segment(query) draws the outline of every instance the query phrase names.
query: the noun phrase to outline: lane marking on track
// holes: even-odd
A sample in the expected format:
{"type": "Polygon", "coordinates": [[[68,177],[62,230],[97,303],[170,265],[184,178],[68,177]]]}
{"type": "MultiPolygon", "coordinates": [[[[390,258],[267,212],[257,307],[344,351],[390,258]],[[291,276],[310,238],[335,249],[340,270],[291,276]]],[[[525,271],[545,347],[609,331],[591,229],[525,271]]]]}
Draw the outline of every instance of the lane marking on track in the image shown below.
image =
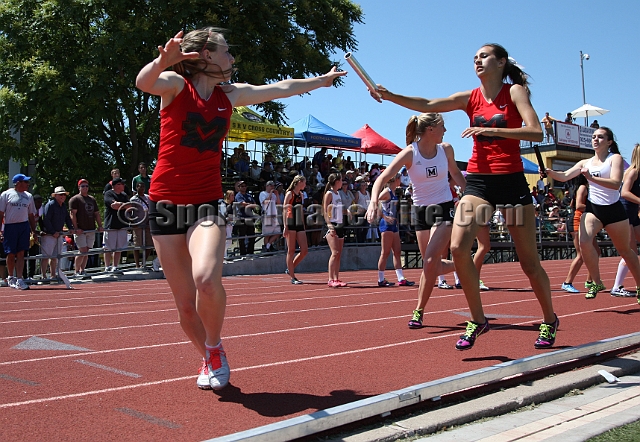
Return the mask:
{"type": "Polygon", "coordinates": [[[160,300],[138,301],[115,303],[91,304],[85,304],[66,306],[45,307],[29,308],[9,310],[3,310],[2,313],[31,312],[56,310],[75,309],[73,308],[79,309],[112,307],[119,306],[131,306],[144,304],[161,303],[168,303],[175,304],[174,299],[164,299],[160,300]]]}
{"type": "MultiPolygon", "coordinates": [[[[317,360],[350,355],[396,347],[402,345],[408,345],[452,337],[457,337],[459,332],[449,334],[381,345],[377,346],[334,353],[294,359],[238,368],[234,368],[232,372],[239,372],[292,364],[317,360]]],[[[195,375],[179,377],[123,386],[83,392],[24,401],[0,404],[0,409],[31,405],[64,400],[74,398],[105,394],[138,388],[153,386],[188,380],[192,380],[198,376],[195,375]]],[[[523,321],[523,322],[494,327],[494,329],[499,329],[519,325],[529,324],[533,321],[523,321]]],[[[594,312],[593,310],[583,312],[583,314],[594,312]]],[[[638,305],[635,303],[629,305],[638,305]]]]}
{"type": "MultiPolygon", "coordinates": [[[[60,355],[0,362],[0,366],[13,365],[25,363],[62,359],[80,356],[86,357],[90,355],[116,353],[126,351],[145,350],[180,345],[191,344],[191,341],[181,341],[177,342],[132,347],[102,350],[74,354],[60,355]]],[[[225,340],[256,337],[284,333],[339,326],[361,324],[367,322],[372,322],[390,320],[394,320],[407,317],[407,315],[399,315],[390,317],[361,320],[301,327],[235,335],[224,337],[225,340]]],[[[613,310],[621,306],[614,306],[595,310],[591,310],[573,313],[559,316],[559,318],[563,318],[582,315],[600,311],[613,310]]],[[[461,309],[450,309],[425,313],[425,315],[432,315],[444,313],[455,313],[461,309]]],[[[492,329],[500,329],[522,324],[534,323],[537,321],[525,321],[520,323],[497,326],[492,326],[492,329]]],[[[445,336],[458,336],[460,332],[449,335],[445,336]]],[[[638,305],[634,303],[625,306],[631,306],[638,305]]],[[[493,316],[487,312],[486,316],[493,316]]],[[[414,341],[406,341],[410,344],[414,341]]]]}
{"type": "Polygon", "coordinates": [[[122,375],[134,378],[139,378],[143,376],[138,374],[137,374],[107,366],[80,359],[74,361],[88,366],[100,369],[122,375]]]}
{"type": "MultiPolygon", "coordinates": [[[[48,336],[103,331],[109,331],[140,328],[155,326],[178,324],[177,320],[170,322],[127,326],[82,330],[42,333],[37,334],[40,336],[48,336]]],[[[300,310],[275,312],[260,314],[262,316],[277,315],[291,313],[295,314],[313,312],[331,309],[342,308],[359,308],[363,306],[381,305],[391,303],[408,302],[415,301],[414,297],[410,299],[398,300],[385,302],[353,305],[300,310]]],[[[484,305],[490,307],[495,306],[508,305],[516,303],[536,301],[534,297],[520,300],[484,305]]],[[[454,311],[462,311],[467,309],[467,307],[459,307],[451,309],[425,312],[425,315],[429,315],[454,311]]],[[[244,319],[250,317],[259,316],[255,315],[226,316],[225,320],[240,319],[244,319]]],[[[4,337],[0,337],[0,340],[15,339],[33,336],[33,333],[28,335],[20,335],[4,337]]],[[[573,294],[565,293],[555,297],[556,299],[566,297],[571,297],[580,296],[580,294],[573,294]]],[[[443,298],[463,296],[462,294],[452,294],[448,295],[437,296],[431,298],[443,298]]],[[[400,315],[398,316],[388,317],[388,319],[395,319],[403,317],[407,315],[400,315]]],[[[51,319],[74,319],[74,317],[63,317],[61,318],[48,318],[51,319]]],[[[86,318],[86,316],[82,316],[78,318],[86,318]]],[[[162,310],[163,313],[168,310],[162,310]]],[[[131,312],[132,315],[137,312],[131,312]]],[[[366,322],[362,320],[358,322],[366,322]]]]}
{"type": "Polygon", "coordinates": [[[125,414],[145,421],[153,424],[166,427],[172,429],[176,429],[181,428],[181,425],[170,421],[153,416],[132,409],[126,408],[115,408],[116,411],[120,412],[125,414]]]}
{"type": "Polygon", "coordinates": [[[0,374],[0,379],[4,379],[10,381],[27,385],[32,386],[36,386],[40,384],[38,382],[23,379],[4,374],[0,374]]]}
{"type": "Polygon", "coordinates": [[[86,319],[91,318],[113,316],[131,315],[140,314],[144,314],[166,312],[175,312],[176,310],[174,306],[173,308],[147,311],[131,312],[123,312],[103,314],[96,314],[75,316],[59,317],[46,318],[32,319],[24,319],[18,320],[4,321],[0,322],[0,324],[25,323],[30,322],[40,322],[54,320],[86,319]]]}
{"type": "MultiPolygon", "coordinates": [[[[98,317],[155,313],[175,311],[175,308],[172,309],[164,309],[147,311],[133,312],[124,312],[97,314],[88,315],[55,317],[34,319],[27,319],[4,321],[0,321],[0,324],[22,323],[31,322],[39,322],[53,320],[59,320],[82,319],[98,317]]],[[[238,316],[230,316],[225,319],[241,319],[256,316],[266,316],[275,314],[298,313],[331,309],[360,307],[405,302],[415,302],[415,297],[405,299],[371,303],[357,304],[342,306],[336,306],[317,309],[310,309],[286,311],[260,314],[254,314],[238,316]]],[[[442,299],[452,297],[464,297],[463,292],[451,293],[451,294],[431,296],[431,299],[442,299]]],[[[227,308],[246,305],[237,303],[235,304],[228,304],[227,308]]],[[[564,294],[561,296],[555,298],[569,296],[580,296],[580,294],[564,294]]],[[[536,298],[528,298],[517,302],[528,302],[536,298]]],[[[362,296],[362,294],[344,295],[345,296],[362,296]]],[[[248,305],[255,305],[261,302],[253,302],[248,305]]],[[[307,298],[315,300],[320,298],[307,298]]],[[[504,303],[506,304],[511,303],[511,301],[504,303]]],[[[494,305],[500,304],[489,304],[489,306],[494,305]]],[[[269,301],[262,301],[266,303],[269,301]]],[[[460,308],[467,308],[466,306],[460,308]]]]}

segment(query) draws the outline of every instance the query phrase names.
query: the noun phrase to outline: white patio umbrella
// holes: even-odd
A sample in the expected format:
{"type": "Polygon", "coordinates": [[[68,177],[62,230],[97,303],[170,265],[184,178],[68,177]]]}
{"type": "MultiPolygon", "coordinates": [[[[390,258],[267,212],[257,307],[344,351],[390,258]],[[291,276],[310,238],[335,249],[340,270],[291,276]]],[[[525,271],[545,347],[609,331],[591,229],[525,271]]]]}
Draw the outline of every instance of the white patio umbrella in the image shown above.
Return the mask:
{"type": "Polygon", "coordinates": [[[588,104],[584,104],[584,105],[571,112],[572,118],[587,118],[591,116],[603,115],[611,111],[605,109],[588,104]]]}

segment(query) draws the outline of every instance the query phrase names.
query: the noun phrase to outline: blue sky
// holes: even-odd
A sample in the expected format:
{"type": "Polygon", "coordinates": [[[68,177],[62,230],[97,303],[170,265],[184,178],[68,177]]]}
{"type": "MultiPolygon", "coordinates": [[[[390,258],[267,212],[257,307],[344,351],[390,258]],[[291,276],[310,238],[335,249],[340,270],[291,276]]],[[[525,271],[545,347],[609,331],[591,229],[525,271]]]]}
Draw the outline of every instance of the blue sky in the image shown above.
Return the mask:
{"type": "MultiPolygon", "coordinates": [[[[479,85],[473,69],[473,55],[484,43],[495,42],[503,45],[532,78],[532,103],[540,118],[547,112],[559,119],[583,104],[580,64],[580,50],[591,55],[584,63],[586,102],[610,110],[608,114],[596,117],[601,125],[609,126],[613,130],[624,157],[629,159],[634,144],[640,141],[639,114],[640,42],[640,2],[630,0],[605,2],[588,0],[576,1],[498,2],[410,0],[363,0],[360,4],[364,12],[364,23],[354,26],[358,47],[353,53],[376,82],[397,93],[432,98],[447,96],[458,91],[473,89],[479,85]]],[[[343,87],[316,90],[309,95],[284,100],[288,122],[294,122],[310,113],[338,131],[351,134],[366,123],[383,136],[404,148],[405,126],[413,112],[388,102],[378,103],[371,98],[357,75],[350,71],[343,87]]],[[[468,125],[468,117],[461,110],[445,114],[446,133],[445,140],[453,145],[458,160],[465,161],[471,156],[472,142],[459,136],[468,125]]],[[[378,156],[368,155],[369,163],[380,160],[378,156]]],[[[343,61],[343,53],[337,53],[334,60],[343,61]]],[[[349,70],[349,64],[343,63],[343,70],[349,70]]]]}

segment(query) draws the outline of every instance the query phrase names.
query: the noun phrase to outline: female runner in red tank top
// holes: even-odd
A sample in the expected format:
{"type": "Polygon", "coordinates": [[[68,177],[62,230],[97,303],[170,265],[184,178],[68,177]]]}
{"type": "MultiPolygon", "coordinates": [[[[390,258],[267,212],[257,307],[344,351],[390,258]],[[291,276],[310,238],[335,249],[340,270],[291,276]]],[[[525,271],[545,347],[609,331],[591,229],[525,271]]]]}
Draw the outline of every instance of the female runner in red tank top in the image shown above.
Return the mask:
{"type": "Polygon", "coordinates": [[[174,296],[182,328],[203,358],[196,385],[203,389],[219,389],[227,385],[230,373],[225,353],[220,340],[226,305],[226,295],[222,282],[223,256],[226,236],[224,222],[218,222],[217,202],[222,196],[220,161],[224,139],[229,129],[233,106],[245,106],[306,93],[323,86],[331,86],[336,78],[346,74],[333,68],[329,73],[318,77],[303,79],[291,79],[260,86],[240,83],[221,85],[232,78],[234,60],[220,29],[209,27],[184,34],[180,31],[163,46],[158,46],[159,56],[143,68],[138,75],[135,85],[142,91],[160,97],[161,132],[158,158],[150,191],[150,222],[154,243],[166,277],[174,296]],[[198,215],[190,222],[178,215],[187,208],[198,215]],[[193,185],[204,182],[211,184],[206,186],[193,185]]]}
{"type": "Polygon", "coordinates": [[[455,344],[458,350],[471,349],[479,335],[489,330],[489,325],[483,311],[479,288],[479,275],[471,257],[472,244],[479,228],[475,214],[482,212],[482,207],[502,205],[520,205],[522,224],[508,226],[523,270],[528,278],[543,311],[544,321],[540,326],[540,332],[534,346],[542,349],[551,347],[554,343],[559,322],[553,310],[549,279],[540,263],[535,238],[535,215],[520,156],[519,140],[538,142],[544,138],[537,114],[530,103],[527,75],[509,59],[507,51],[498,44],[488,44],[481,47],[474,56],[474,66],[476,74],[480,81],[480,87],[470,91],[458,92],[446,98],[430,99],[397,95],[381,86],[371,94],[377,101],[388,100],[407,108],[421,112],[445,112],[461,110],[469,115],[470,127],[463,131],[462,137],[474,137],[473,153],[467,168],[467,187],[456,211],[451,240],[451,250],[456,268],[470,309],[472,320],[467,322],[466,331],[455,344]]]}

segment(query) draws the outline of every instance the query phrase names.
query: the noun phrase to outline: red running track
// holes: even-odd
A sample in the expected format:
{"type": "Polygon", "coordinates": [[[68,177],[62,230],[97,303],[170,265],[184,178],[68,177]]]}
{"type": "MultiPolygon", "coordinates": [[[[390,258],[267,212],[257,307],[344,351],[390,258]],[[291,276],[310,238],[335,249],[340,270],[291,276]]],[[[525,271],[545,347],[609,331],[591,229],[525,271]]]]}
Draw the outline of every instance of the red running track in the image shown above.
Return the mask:
{"type": "MultiPolygon", "coordinates": [[[[486,315],[492,319],[492,332],[479,338],[473,350],[459,352],[453,348],[468,316],[463,291],[435,289],[428,306],[423,330],[409,330],[406,324],[416,303],[417,287],[377,288],[375,271],[343,272],[340,277],[351,285],[338,290],[326,287],[326,273],[303,275],[304,286],[290,285],[288,275],[240,276],[223,279],[229,299],[223,340],[232,370],[231,385],[219,393],[198,390],[194,383],[200,359],[181,330],[167,281],[121,282],[82,285],[72,291],[52,286],[39,286],[27,291],[0,288],[0,438],[4,441],[27,440],[94,440],[143,441],[171,440],[194,441],[225,435],[452,375],[536,354],[533,347],[541,315],[540,308],[518,263],[484,265],[481,277],[492,290],[482,294],[486,315]],[[58,349],[61,344],[78,347],[58,349]]],[[[587,302],[583,294],[570,294],[559,290],[570,261],[544,261],[552,283],[555,308],[561,321],[556,348],[578,345],[638,331],[640,308],[634,298],[613,298],[606,292],[587,302]]],[[[619,258],[601,259],[602,276],[608,288],[612,283],[619,258]]],[[[419,270],[406,270],[408,279],[419,280],[419,270]]],[[[583,287],[585,272],[583,268],[576,281],[583,287]]]]}

